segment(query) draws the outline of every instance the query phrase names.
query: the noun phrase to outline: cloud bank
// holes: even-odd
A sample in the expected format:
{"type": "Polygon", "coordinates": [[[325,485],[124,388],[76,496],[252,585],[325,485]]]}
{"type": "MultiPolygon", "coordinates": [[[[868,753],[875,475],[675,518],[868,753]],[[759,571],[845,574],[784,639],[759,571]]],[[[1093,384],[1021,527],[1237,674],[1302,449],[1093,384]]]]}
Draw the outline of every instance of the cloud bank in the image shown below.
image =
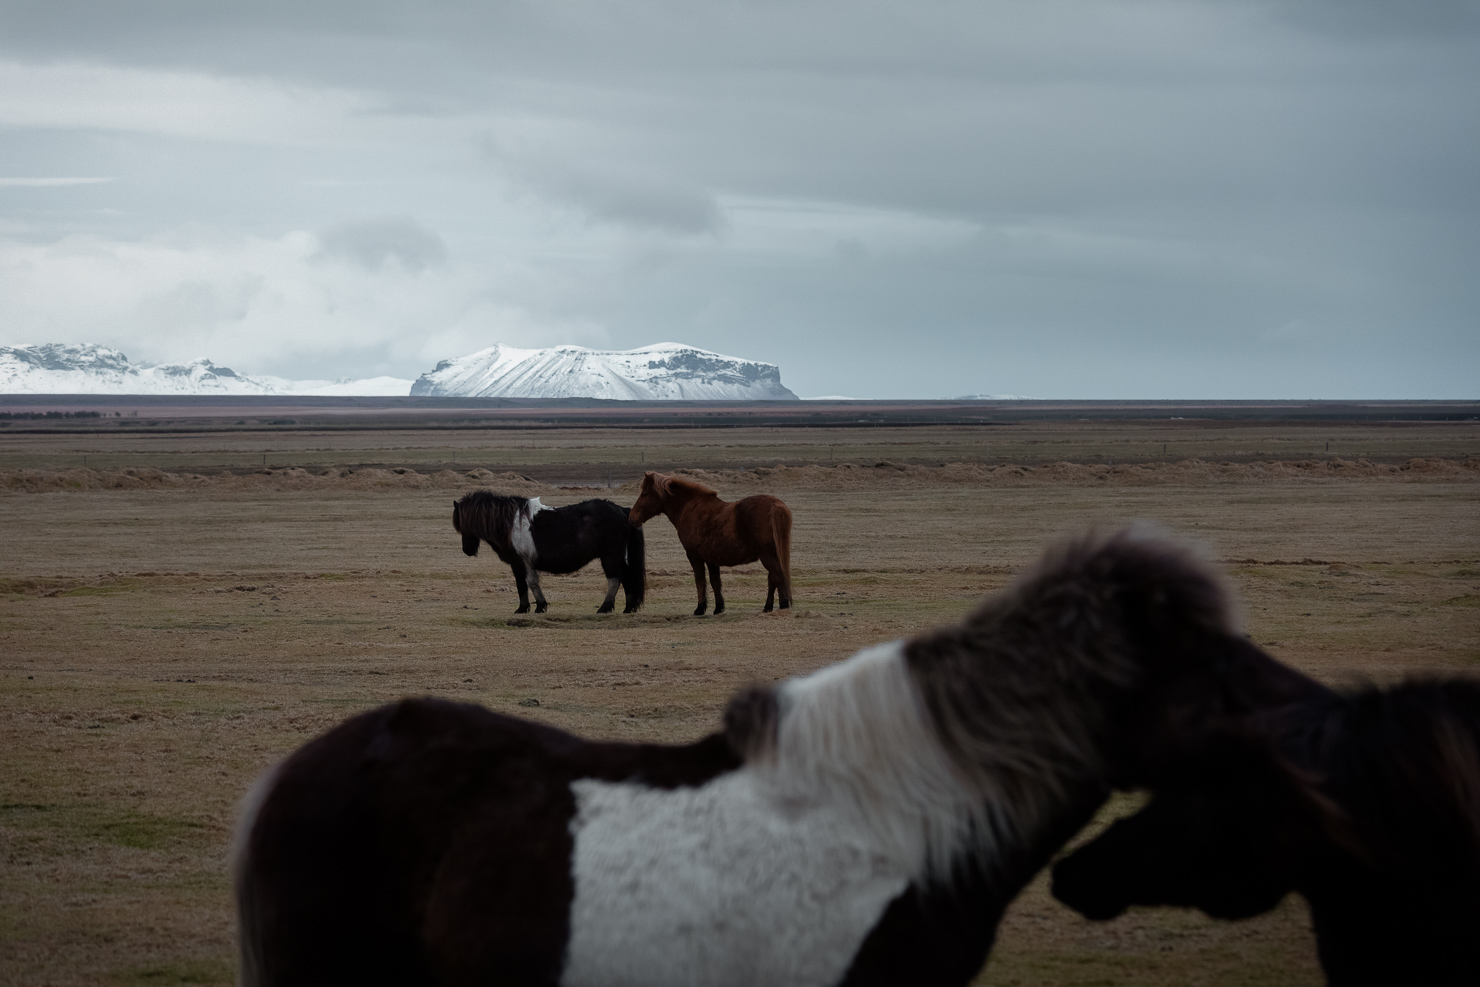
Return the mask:
{"type": "Polygon", "coordinates": [[[1477,397],[1472,367],[1480,364],[1480,195],[1472,174],[1480,149],[1480,20],[1475,3],[1308,0],[1053,0],[947,4],[587,2],[260,3],[62,2],[0,8],[0,343],[100,341],[155,360],[214,359],[284,376],[408,376],[494,343],[632,348],[662,337],[779,364],[797,392],[934,398],[972,392],[1097,397],[1477,397]]]}

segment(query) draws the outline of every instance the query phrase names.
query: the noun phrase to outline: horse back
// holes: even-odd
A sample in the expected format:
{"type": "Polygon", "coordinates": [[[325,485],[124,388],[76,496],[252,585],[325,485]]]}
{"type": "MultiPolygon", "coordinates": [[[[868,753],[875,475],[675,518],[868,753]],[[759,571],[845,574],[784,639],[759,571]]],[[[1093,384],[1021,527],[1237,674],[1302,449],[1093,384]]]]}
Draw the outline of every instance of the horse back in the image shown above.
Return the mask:
{"type": "Polygon", "coordinates": [[[685,549],[716,565],[740,565],[757,561],[766,547],[776,543],[778,529],[785,532],[789,542],[791,512],[784,502],[772,495],[760,494],[729,503],[713,497],[692,501],[675,525],[685,549]]]}
{"type": "Polygon", "coordinates": [[[628,518],[628,512],[609,500],[593,499],[576,504],[537,512],[531,520],[531,532],[536,548],[536,566],[539,570],[558,574],[577,571],[593,559],[609,552],[623,550],[632,527],[628,518]]]}
{"type": "Polygon", "coordinates": [[[633,780],[655,788],[700,784],[740,764],[722,735],[684,746],[589,742],[555,729],[464,704],[420,698],[399,702],[352,719],[300,749],[280,767],[246,837],[237,895],[254,909],[251,923],[262,982],[278,985],[355,981],[374,985],[471,982],[556,983],[568,930],[575,779],[633,780]]]}

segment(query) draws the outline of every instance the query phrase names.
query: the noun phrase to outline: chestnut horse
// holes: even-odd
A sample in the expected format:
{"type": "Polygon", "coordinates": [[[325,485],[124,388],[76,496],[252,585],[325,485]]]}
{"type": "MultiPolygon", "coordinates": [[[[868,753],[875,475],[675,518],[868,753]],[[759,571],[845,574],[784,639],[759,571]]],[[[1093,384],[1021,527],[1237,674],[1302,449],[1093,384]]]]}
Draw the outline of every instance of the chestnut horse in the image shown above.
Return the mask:
{"type": "Polygon", "coordinates": [[[639,497],[628,515],[633,525],[640,525],[660,513],[666,515],[675,527],[693,570],[698,600],[694,615],[704,615],[707,608],[705,566],[714,590],[716,616],[725,609],[719,567],[743,565],[760,560],[768,574],[767,597],[763,612],[772,612],[774,599],[779,593],[781,610],[791,605],[790,560],[791,511],[780,499],[769,495],[754,495],[732,503],[721,500],[715,490],[694,481],[648,470],[643,479],[639,497]]]}

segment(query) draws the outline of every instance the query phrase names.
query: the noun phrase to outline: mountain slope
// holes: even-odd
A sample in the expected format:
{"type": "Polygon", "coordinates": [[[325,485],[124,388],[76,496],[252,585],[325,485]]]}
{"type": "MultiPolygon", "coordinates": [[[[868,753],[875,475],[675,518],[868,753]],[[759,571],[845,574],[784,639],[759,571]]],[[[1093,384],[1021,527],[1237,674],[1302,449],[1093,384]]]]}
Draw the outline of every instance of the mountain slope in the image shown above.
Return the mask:
{"type": "Polygon", "coordinates": [[[150,365],[133,363],[119,350],[93,344],[45,344],[24,346],[0,346],[0,393],[23,394],[244,394],[343,395],[407,395],[411,381],[387,376],[360,380],[295,380],[263,375],[243,375],[202,358],[187,364],[150,365]]]}
{"type": "Polygon", "coordinates": [[[676,343],[662,343],[627,351],[598,351],[576,346],[560,346],[544,349],[519,349],[500,344],[458,359],[444,361],[413,383],[410,394],[432,396],[562,398],[581,397],[627,400],[797,400],[796,395],[782,385],[777,365],[743,360],[676,343]]]}

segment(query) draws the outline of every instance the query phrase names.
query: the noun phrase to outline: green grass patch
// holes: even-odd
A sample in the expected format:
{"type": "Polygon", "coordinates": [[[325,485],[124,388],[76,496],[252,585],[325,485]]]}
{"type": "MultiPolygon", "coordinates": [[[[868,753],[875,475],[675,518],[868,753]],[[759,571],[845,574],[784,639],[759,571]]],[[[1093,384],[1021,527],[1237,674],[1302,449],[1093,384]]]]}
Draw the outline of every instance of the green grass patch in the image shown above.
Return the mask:
{"type": "Polygon", "coordinates": [[[112,975],[115,981],[125,984],[150,985],[208,984],[231,984],[235,982],[236,972],[234,959],[227,957],[187,958],[163,961],[117,971],[112,975]]]}
{"type": "Polygon", "coordinates": [[[21,803],[0,803],[0,826],[25,832],[34,837],[40,837],[62,853],[97,845],[111,845],[146,850],[161,850],[201,841],[206,835],[206,824],[192,818],[157,814],[93,803],[73,804],[21,803]]]}
{"type": "Polygon", "coordinates": [[[111,595],[128,591],[128,587],[117,584],[106,584],[102,585],[95,585],[79,586],[58,594],[63,597],[77,597],[111,595]]]}

